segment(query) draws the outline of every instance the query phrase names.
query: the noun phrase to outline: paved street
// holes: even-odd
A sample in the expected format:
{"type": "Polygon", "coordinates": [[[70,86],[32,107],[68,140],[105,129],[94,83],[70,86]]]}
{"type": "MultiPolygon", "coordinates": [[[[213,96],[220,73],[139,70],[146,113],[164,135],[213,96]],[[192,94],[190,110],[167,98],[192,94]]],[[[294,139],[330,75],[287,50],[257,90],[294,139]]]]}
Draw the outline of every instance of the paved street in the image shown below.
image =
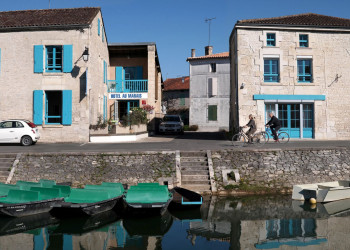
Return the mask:
{"type": "MultiPolygon", "coordinates": [[[[28,147],[12,144],[0,144],[0,153],[36,152],[39,153],[46,152],[50,153],[57,152],[126,152],[149,151],[166,151],[181,150],[185,151],[206,150],[217,150],[234,149],[231,145],[230,141],[225,138],[224,134],[220,133],[209,133],[187,132],[183,135],[166,135],[151,137],[138,142],[126,143],[110,143],[106,144],[88,143],[84,144],[68,143],[42,143],[39,141],[36,145],[28,147]]],[[[292,140],[287,144],[278,144],[270,142],[263,147],[250,146],[244,149],[266,149],[279,148],[283,149],[292,148],[317,148],[340,147],[350,147],[350,141],[338,141],[292,140]]],[[[239,150],[242,148],[237,148],[234,150],[239,150]]]]}

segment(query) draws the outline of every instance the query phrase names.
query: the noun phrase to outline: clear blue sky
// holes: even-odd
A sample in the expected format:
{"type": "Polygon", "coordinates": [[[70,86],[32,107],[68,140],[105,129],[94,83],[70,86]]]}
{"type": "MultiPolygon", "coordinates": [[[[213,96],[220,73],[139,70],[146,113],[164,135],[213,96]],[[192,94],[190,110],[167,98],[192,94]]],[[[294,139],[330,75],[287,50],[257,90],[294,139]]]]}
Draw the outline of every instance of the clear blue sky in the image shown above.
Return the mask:
{"type": "MultiPolygon", "coordinates": [[[[346,0],[296,0],[292,1],[280,0],[51,0],[51,8],[66,8],[92,6],[101,6],[109,43],[116,42],[156,42],[163,75],[163,79],[181,76],[189,74],[189,67],[186,59],[190,54],[191,48],[195,48],[198,56],[204,55],[204,48],[208,43],[208,24],[203,21],[207,18],[216,17],[212,24],[211,43],[214,47],[214,53],[228,51],[229,47],[228,40],[231,32],[237,20],[255,18],[272,17],[310,12],[341,17],[350,18],[350,2],[346,0]]],[[[48,9],[49,0],[1,0],[1,11],[32,9],[48,9]]]]}

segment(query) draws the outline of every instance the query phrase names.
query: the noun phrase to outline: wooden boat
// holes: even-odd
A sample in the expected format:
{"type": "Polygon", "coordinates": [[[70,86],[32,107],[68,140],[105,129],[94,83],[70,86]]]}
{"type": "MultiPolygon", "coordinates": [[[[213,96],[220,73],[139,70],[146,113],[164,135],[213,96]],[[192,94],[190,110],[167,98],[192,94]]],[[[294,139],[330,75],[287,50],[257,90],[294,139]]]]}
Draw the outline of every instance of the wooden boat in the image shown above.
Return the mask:
{"type": "Polygon", "coordinates": [[[317,200],[315,201],[324,203],[329,202],[346,199],[350,199],[350,181],[335,181],[333,182],[328,182],[311,184],[295,185],[293,186],[293,190],[292,199],[297,200],[309,200],[313,198],[317,200]]]}
{"type": "Polygon", "coordinates": [[[124,192],[123,184],[117,183],[110,184],[104,183],[101,185],[86,185],[84,189],[71,189],[69,197],[65,198],[63,202],[55,204],[55,208],[53,212],[56,216],[62,216],[67,217],[79,215],[87,215],[89,216],[108,211],[112,209],[117,205],[120,200],[121,203],[124,192]]]}
{"type": "Polygon", "coordinates": [[[169,209],[193,209],[201,207],[203,203],[203,197],[199,194],[190,190],[179,187],[176,187],[171,190],[172,195],[173,193],[173,198],[169,206],[169,209]]]}
{"type": "Polygon", "coordinates": [[[167,186],[156,183],[140,183],[136,186],[130,186],[125,195],[123,199],[126,212],[125,215],[139,216],[160,215],[164,214],[168,207],[172,199],[172,195],[168,190],[167,186]]]}

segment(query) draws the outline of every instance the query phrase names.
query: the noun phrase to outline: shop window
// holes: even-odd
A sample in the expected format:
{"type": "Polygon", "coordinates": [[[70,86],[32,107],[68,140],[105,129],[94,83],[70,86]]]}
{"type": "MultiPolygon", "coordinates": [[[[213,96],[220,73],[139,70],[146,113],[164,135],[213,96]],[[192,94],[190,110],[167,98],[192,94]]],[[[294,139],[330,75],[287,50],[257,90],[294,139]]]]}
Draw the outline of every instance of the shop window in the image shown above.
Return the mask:
{"type": "Polygon", "coordinates": [[[302,47],[309,47],[309,43],[308,36],[307,34],[300,34],[299,37],[299,46],[302,47]]]}
{"type": "Polygon", "coordinates": [[[211,121],[217,121],[217,105],[208,105],[208,120],[211,121]]]}
{"type": "Polygon", "coordinates": [[[267,33],[267,38],[266,42],[267,46],[276,46],[276,34],[274,33],[267,33]]]}
{"type": "Polygon", "coordinates": [[[46,72],[62,72],[62,46],[46,46],[46,72]]]}
{"type": "Polygon", "coordinates": [[[310,59],[300,59],[297,61],[298,71],[298,82],[312,83],[312,60],[310,59]]]}
{"type": "Polygon", "coordinates": [[[216,63],[210,63],[209,66],[209,72],[214,72],[212,73],[216,72],[216,63]]]}
{"type": "Polygon", "coordinates": [[[279,59],[264,59],[264,82],[279,82],[279,59]]]}

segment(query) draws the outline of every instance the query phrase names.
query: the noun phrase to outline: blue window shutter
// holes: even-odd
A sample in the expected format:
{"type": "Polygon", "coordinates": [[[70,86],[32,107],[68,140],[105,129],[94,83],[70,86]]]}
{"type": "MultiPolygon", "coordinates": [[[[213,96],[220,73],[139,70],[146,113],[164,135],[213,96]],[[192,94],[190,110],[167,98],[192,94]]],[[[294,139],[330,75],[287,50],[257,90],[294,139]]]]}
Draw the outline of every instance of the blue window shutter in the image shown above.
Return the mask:
{"type": "Polygon", "coordinates": [[[106,74],[105,71],[106,73],[106,68],[105,61],[103,61],[103,83],[107,82],[106,81],[105,76],[106,78],[106,74]]]}
{"type": "Polygon", "coordinates": [[[104,96],[103,107],[103,118],[105,122],[107,119],[107,111],[106,113],[107,107],[107,100],[106,96],[104,96]]]}
{"type": "Polygon", "coordinates": [[[63,90],[62,93],[62,125],[71,125],[72,123],[72,90],[63,90]]]}
{"type": "Polygon", "coordinates": [[[34,45],[34,73],[43,73],[43,45],[34,45]]]}
{"type": "Polygon", "coordinates": [[[105,32],[104,34],[104,29],[102,27],[102,42],[104,42],[104,36],[105,32]]]}
{"type": "Polygon", "coordinates": [[[33,95],[33,120],[34,124],[38,125],[42,125],[43,123],[43,99],[44,91],[42,90],[34,90],[33,95]]]}
{"type": "Polygon", "coordinates": [[[73,67],[73,45],[63,45],[63,72],[68,73],[70,73],[72,71],[73,67]]]}
{"type": "Polygon", "coordinates": [[[116,78],[115,76],[116,82],[116,91],[118,92],[122,92],[122,85],[124,77],[123,76],[123,71],[124,73],[123,67],[116,67],[116,78]]]}
{"type": "Polygon", "coordinates": [[[137,78],[138,80],[143,79],[143,67],[141,66],[137,66],[137,78]]]}
{"type": "Polygon", "coordinates": [[[100,24],[100,20],[98,17],[98,36],[100,36],[101,30],[100,24]]]}

